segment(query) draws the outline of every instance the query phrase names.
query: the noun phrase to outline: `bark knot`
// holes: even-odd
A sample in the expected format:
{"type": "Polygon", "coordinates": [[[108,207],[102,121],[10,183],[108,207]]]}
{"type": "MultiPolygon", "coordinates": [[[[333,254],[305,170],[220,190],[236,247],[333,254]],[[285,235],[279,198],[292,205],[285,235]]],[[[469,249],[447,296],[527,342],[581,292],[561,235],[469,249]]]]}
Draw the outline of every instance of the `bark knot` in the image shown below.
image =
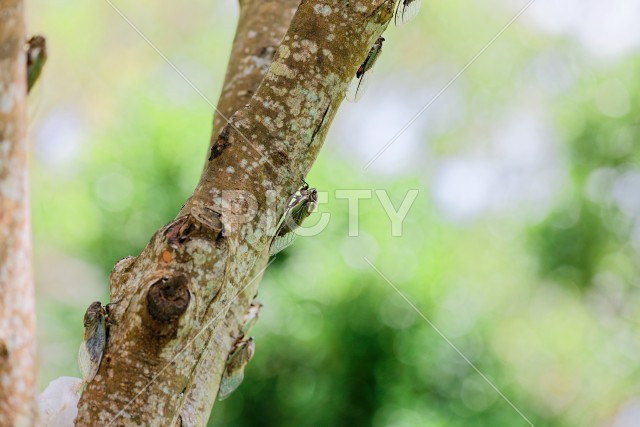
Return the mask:
{"type": "Polygon", "coordinates": [[[173,277],[164,277],[151,285],[147,294],[147,310],[152,319],[163,324],[174,324],[177,328],[177,322],[180,317],[186,310],[189,304],[190,299],[190,295],[188,287],[188,278],[181,274],[173,277]]]}
{"type": "Polygon", "coordinates": [[[191,208],[190,214],[178,218],[168,225],[166,227],[163,233],[164,238],[169,246],[174,249],[178,249],[189,240],[198,236],[207,238],[215,241],[220,235],[224,234],[224,226],[221,220],[221,214],[212,209],[202,206],[195,206],[191,208]]]}

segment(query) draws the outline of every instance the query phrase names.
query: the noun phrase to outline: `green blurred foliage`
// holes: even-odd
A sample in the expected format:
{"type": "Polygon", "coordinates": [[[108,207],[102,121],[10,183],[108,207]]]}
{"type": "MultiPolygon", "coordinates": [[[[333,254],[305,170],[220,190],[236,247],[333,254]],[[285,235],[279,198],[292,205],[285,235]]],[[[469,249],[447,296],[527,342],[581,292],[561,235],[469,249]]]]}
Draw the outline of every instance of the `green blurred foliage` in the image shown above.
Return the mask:
{"type": "Polygon", "coordinates": [[[540,260],[540,271],[543,276],[582,287],[591,286],[594,278],[601,270],[609,271],[621,275],[629,285],[636,281],[640,272],[637,262],[637,251],[630,247],[630,238],[639,213],[630,205],[640,203],[640,182],[625,183],[624,175],[638,174],[640,162],[640,128],[637,118],[640,112],[640,106],[635,99],[628,99],[629,105],[620,105],[615,93],[621,89],[633,93],[640,89],[636,76],[639,64],[632,61],[624,61],[612,74],[623,77],[619,80],[611,78],[595,79],[590,75],[583,82],[579,82],[572,97],[588,99],[595,86],[596,102],[582,102],[579,111],[559,111],[559,127],[567,137],[569,162],[569,172],[572,178],[567,201],[533,229],[531,237],[532,245],[540,260]],[[607,255],[618,256],[625,267],[601,265],[607,260],[607,255]],[[603,107],[606,111],[620,109],[619,117],[603,119],[603,107]]]}
{"type": "MultiPolygon", "coordinates": [[[[640,201],[639,115],[638,60],[631,51],[603,59],[592,53],[574,36],[543,31],[533,7],[507,31],[367,171],[361,167],[483,47],[517,11],[519,6],[496,1],[468,4],[426,1],[418,20],[400,29],[391,28],[369,92],[358,105],[343,105],[308,181],[329,196],[309,222],[327,213],[332,219],[320,236],[301,238],[274,261],[265,276],[257,298],[265,305],[254,331],[256,354],[247,369],[244,383],[229,399],[216,404],[209,425],[490,426],[527,425],[508,400],[536,426],[610,425],[620,410],[638,397],[640,201]],[[396,208],[410,188],[421,190],[404,222],[402,236],[391,237],[391,223],[375,193],[360,202],[358,237],[348,236],[349,204],[333,192],[339,189],[385,189],[396,208]],[[424,319],[393,289],[394,285],[424,314],[424,319]],[[365,256],[389,279],[391,286],[366,263],[365,256]]],[[[65,0],[32,6],[30,27],[48,36],[50,57],[31,104],[33,152],[32,175],[41,387],[60,375],[80,375],[74,359],[82,334],[82,314],[92,300],[108,301],[108,272],[118,259],[139,253],[156,229],[173,218],[198,181],[210,133],[211,106],[220,90],[237,14],[235,2],[160,3],[151,8],[131,1],[117,2],[123,12],[209,99],[205,101],[105,3],[81,5],[65,0]]]]}

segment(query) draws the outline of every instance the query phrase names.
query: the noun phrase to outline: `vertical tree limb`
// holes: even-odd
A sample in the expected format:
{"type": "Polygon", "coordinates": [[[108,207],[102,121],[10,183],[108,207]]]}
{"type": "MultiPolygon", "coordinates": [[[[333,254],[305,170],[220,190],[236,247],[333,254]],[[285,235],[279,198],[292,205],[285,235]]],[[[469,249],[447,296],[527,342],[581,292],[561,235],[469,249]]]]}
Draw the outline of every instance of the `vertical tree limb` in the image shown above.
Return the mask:
{"type": "Polygon", "coordinates": [[[248,104],[267,71],[276,50],[287,30],[300,0],[240,0],[240,15],[231,53],[228,64],[222,91],[219,98],[217,107],[218,113],[214,115],[213,130],[210,146],[215,142],[220,131],[227,121],[237,110],[248,104]]]}
{"type": "MultiPolygon", "coordinates": [[[[114,320],[100,370],[94,380],[89,383],[79,403],[78,425],[203,425],[216,393],[228,354],[238,330],[241,316],[252,298],[252,273],[263,271],[266,266],[268,246],[275,229],[275,218],[283,213],[286,200],[299,186],[319,152],[327,130],[343,98],[347,86],[373,43],[386,27],[393,13],[394,0],[370,0],[353,3],[336,0],[305,0],[300,4],[263,80],[245,107],[235,112],[212,144],[212,150],[199,184],[174,221],[159,230],[138,257],[125,259],[117,264],[111,275],[111,298],[118,303],[111,314],[114,320]],[[237,206],[250,209],[239,212],[237,206]]],[[[241,90],[226,84],[224,90],[241,90]]]]}
{"type": "MultiPolygon", "coordinates": [[[[300,0],[240,0],[240,16],[222,90],[214,118],[212,135],[207,154],[208,155],[221,130],[236,111],[247,105],[251,97],[255,92],[267,71],[277,48],[286,32],[300,0]]],[[[231,350],[242,324],[244,316],[255,296],[269,258],[265,250],[248,276],[248,283],[243,284],[241,288],[246,288],[232,303],[225,317],[225,322],[228,326],[213,338],[218,345],[209,345],[203,353],[190,379],[193,386],[185,397],[183,407],[180,412],[181,422],[185,425],[205,425],[211,413],[211,409],[215,401],[225,359],[231,350]]]]}
{"type": "Polygon", "coordinates": [[[27,157],[26,124],[26,58],[24,48],[25,39],[24,12],[22,0],[0,0],[0,426],[34,426],[35,406],[35,313],[34,294],[31,265],[31,243],[27,157]]]}

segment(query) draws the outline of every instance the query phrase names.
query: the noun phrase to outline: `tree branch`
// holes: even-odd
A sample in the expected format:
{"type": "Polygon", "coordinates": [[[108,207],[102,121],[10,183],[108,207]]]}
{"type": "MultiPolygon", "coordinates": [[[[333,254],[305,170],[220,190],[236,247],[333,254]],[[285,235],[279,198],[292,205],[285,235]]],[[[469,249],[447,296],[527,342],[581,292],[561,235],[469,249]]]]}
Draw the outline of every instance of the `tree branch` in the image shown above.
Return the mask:
{"type": "MultiPolygon", "coordinates": [[[[219,98],[213,125],[213,130],[208,152],[217,140],[218,133],[235,112],[247,104],[266,73],[276,50],[287,30],[300,0],[240,0],[240,16],[223,86],[222,92],[219,98]]],[[[231,351],[249,306],[256,294],[269,257],[266,250],[248,275],[250,281],[242,286],[243,290],[231,304],[224,321],[226,328],[221,328],[213,338],[218,345],[208,345],[203,352],[191,376],[190,382],[192,386],[186,395],[180,415],[182,424],[186,426],[206,425],[214,403],[227,356],[231,351]]]]}
{"type": "MultiPolygon", "coordinates": [[[[139,256],[120,261],[113,270],[110,282],[114,322],[98,374],[89,384],[79,403],[78,425],[114,424],[125,425],[204,425],[230,350],[238,333],[239,323],[255,292],[251,274],[263,271],[267,264],[269,243],[274,232],[276,214],[282,215],[286,200],[298,187],[317,156],[329,126],[352,78],[373,43],[386,27],[393,13],[394,0],[361,1],[354,4],[336,0],[306,0],[300,4],[263,80],[245,107],[235,112],[215,140],[201,180],[175,220],[157,232],[139,256]]],[[[227,90],[239,97],[224,111],[233,111],[243,102],[242,90],[253,90],[251,83],[234,82],[235,70],[251,69],[246,60],[235,67],[233,54],[221,103],[227,90]]],[[[236,36],[236,47],[244,43],[241,36],[236,36]]]]}
{"type": "Polygon", "coordinates": [[[31,238],[28,181],[26,127],[26,99],[27,89],[24,13],[22,0],[0,0],[0,426],[34,426],[35,406],[35,309],[31,262],[31,238]]]}
{"type": "Polygon", "coordinates": [[[248,104],[267,71],[276,50],[287,30],[300,0],[242,0],[240,4],[240,16],[221,94],[219,98],[217,107],[218,113],[214,116],[213,131],[210,146],[216,141],[218,133],[232,115],[239,109],[248,104]]]}

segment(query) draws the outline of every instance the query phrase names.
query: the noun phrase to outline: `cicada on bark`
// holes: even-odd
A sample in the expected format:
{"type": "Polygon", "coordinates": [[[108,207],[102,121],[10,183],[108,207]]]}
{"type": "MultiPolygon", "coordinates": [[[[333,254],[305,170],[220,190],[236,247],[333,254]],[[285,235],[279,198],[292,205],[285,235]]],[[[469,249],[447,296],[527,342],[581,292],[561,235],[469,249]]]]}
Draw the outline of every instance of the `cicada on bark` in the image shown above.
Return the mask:
{"type": "Polygon", "coordinates": [[[47,59],[46,40],[41,36],[34,36],[28,40],[27,45],[27,91],[30,92],[35,83],[38,79],[42,71],[44,64],[47,59]]]}
{"type": "Polygon", "coordinates": [[[108,321],[109,304],[102,306],[101,302],[95,301],[87,309],[84,316],[84,336],[78,352],[78,361],[83,380],[86,383],[90,382],[98,372],[106,344],[109,319],[108,321]]]}
{"type": "Polygon", "coordinates": [[[299,228],[304,220],[316,209],[318,200],[318,194],[316,188],[309,188],[309,185],[303,181],[304,185],[289,199],[285,211],[276,228],[276,231],[270,245],[269,255],[274,255],[293,243],[297,235],[295,230],[299,228]]]}
{"type": "Polygon", "coordinates": [[[252,336],[247,340],[241,340],[235,344],[235,349],[229,357],[222,377],[218,394],[218,400],[223,400],[239,387],[244,378],[244,369],[255,353],[255,344],[252,336]]]}
{"type": "Polygon", "coordinates": [[[346,99],[351,102],[357,102],[364,94],[368,86],[372,72],[374,66],[382,51],[382,45],[385,40],[383,37],[379,37],[371,48],[365,59],[356,72],[356,74],[346,92],[346,99]]]}
{"type": "Polygon", "coordinates": [[[419,11],[421,4],[422,0],[399,0],[398,4],[396,8],[394,21],[396,26],[398,27],[410,21],[416,17],[419,11]]]}

